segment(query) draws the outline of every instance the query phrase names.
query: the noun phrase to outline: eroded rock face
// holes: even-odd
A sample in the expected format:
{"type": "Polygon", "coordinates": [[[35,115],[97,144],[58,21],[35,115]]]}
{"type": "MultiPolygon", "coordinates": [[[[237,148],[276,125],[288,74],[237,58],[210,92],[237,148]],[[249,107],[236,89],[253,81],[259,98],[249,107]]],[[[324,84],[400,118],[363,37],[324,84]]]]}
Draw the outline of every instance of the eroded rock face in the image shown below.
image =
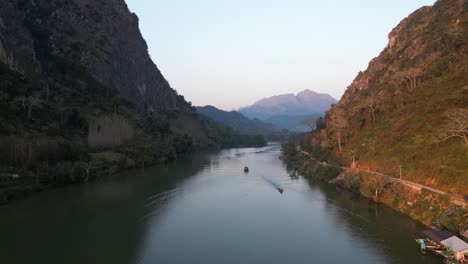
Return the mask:
{"type": "Polygon", "coordinates": [[[0,9],[0,61],[8,65],[12,69],[21,73],[28,73],[40,71],[40,66],[35,56],[34,43],[31,34],[23,24],[24,15],[18,10],[16,1],[2,1],[0,9]]]}
{"type": "Polygon", "coordinates": [[[41,73],[45,75],[54,75],[53,71],[57,68],[57,61],[63,60],[76,64],[84,69],[104,86],[116,88],[122,97],[130,101],[144,111],[151,111],[161,109],[174,109],[182,107],[186,104],[169,85],[149,56],[146,43],[139,30],[137,16],[129,11],[127,6],[123,0],[37,0],[33,1],[17,0],[4,0],[0,9],[0,60],[16,71],[27,74],[34,73],[41,73]]]}
{"type": "Polygon", "coordinates": [[[338,103],[328,111],[326,121],[327,143],[331,145],[337,156],[341,156],[347,151],[358,154],[344,154],[348,162],[355,155],[360,157],[360,161],[370,165],[373,169],[388,168],[388,172],[394,175],[399,175],[399,165],[391,160],[397,156],[407,167],[410,180],[425,184],[448,191],[466,194],[466,173],[450,173],[451,169],[461,172],[466,172],[466,149],[460,149],[461,154],[455,155],[453,160],[445,160],[445,153],[454,153],[458,148],[457,141],[449,140],[439,143],[434,139],[447,123],[445,114],[453,109],[467,109],[468,95],[462,91],[468,80],[466,70],[468,56],[466,50],[468,24],[461,21],[467,21],[468,2],[463,0],[438,0],[433,6],[420,8],[401,21],[390,33],[388,46],[375,58],[370,61],[366,70],[358,73],[338,103]],[[427,178],[436,178],[434,182],[425,183],[427,178]],[[343,148],[342,140],[346,141],[343,148]]]}
{"type": "Polygon", "coordinates": [[[448,54],[441,53],[442,46],[449,46],[448,41],[464,43],[463,35],[466,28],[460,21],[467,7],[465,0],[439,0],[432,7],[426,6],[417,10],[401,21],[388,35],[388,46],[376,57],[369,62],[368,68],[364,71],[359,73],[348,88],[337,106],[346,106],[350,104],[359,105],[358,101],[363,100],[358,95],[360,91],[369,89],[369,84],[372,84],[370,88],[374,90],[376,87],[384,85],[393,86],[399,77],[398,73],[417,69],[422,72],[428,72],[437,67],[441,63],[437,60],[448,54]],[[450,30],[440,30],[445,27],[450,30]]]}

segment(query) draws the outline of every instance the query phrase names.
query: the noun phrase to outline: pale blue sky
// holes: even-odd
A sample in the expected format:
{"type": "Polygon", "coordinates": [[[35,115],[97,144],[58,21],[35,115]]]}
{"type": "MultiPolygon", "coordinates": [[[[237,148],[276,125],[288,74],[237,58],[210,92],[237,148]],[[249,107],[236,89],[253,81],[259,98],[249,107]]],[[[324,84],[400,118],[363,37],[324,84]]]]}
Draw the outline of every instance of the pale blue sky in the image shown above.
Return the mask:
{"type": "Polygon", "coordinates": [[[365,70],[369,61],[380,53],[387,44],[387,35],[400,21],[421,6],[434,4],[434,0],[364,0],[360,1],[268,0],[126,0],[132,12],[136,13],[140,19],[140,28],[148,44],[151,56],[172,87],[195,105],[205,105],[209,104],[228,110],[251,104],[261,98],[284,93],[294,93],[307,89],[330,94],[338,100],[360,70],[365,70]]]}

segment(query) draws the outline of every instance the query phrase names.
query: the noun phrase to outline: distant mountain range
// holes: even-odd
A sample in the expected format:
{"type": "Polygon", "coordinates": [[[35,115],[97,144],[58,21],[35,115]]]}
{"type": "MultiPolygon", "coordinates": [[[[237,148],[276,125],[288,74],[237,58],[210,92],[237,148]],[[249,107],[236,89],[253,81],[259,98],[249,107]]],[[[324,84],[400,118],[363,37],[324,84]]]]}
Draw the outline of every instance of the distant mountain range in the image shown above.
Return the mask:
{"type": "Polygon", "coordinates": [[[278,95],[262,99],[254,103],[253,105],[241,108],[239,112],[250,118],[257,118],[262,120],[266,120],[274,116],[296,116],[305,115],[322,114],[333,104],[337,102],[337,100],[327,94],[320,94],[310,90],[304,90],[296,95],[292,94],[288,94],[278,95]]]}
{"type": "Polygon", "coordinates": [[[322,116],[331,105],[337,102],[337,100],[327,94],[320,94],[308,89],[301,92],[296,95],[292,94],[288,94],[278,95],[262,99],[252,105],[240,109],[239,112],[250,118],[257,118],[279,127],[288,129],[292,131],[306,131],[310,130],[312,119],[322,116]]]}
{"type": "Polygon", "coordinates": [[[267,137],[271,137],[272,135],[277,133],[280,129],[273,125],[262,121],[258,119],[250,119],[246,117],[240,113],[236,111],[224,111],[213,106],[208,105],[201,107],[196,107],[198,113],[211,119],[215,121],[225,125],[243,134],[252,135],[263,135],[267,137]]]}

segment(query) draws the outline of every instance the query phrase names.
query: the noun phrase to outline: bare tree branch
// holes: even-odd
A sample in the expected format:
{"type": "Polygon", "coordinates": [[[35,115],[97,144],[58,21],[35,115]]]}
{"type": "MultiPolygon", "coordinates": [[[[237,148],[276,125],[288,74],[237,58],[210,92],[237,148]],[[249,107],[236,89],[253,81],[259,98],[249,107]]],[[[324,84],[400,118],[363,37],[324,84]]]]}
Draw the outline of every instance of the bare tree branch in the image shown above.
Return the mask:
{"type": "Polygon", "coordinates": [[[446,123],[438,130],[439,134],[437,135],[436,142],[442,142],[455,137],[464,140],[466,146],[468,147],[468,109],[450,109],[445,115],[446,119],[446,123]]]}

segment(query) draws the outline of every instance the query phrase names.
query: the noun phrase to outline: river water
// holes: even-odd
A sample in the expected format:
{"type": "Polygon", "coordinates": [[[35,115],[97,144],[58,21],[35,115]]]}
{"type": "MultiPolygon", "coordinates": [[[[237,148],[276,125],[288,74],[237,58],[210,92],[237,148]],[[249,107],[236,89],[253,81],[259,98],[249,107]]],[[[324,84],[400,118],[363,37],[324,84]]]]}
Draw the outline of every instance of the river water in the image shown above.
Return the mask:
{"type": "Polygon", "coordinates": [[[172,164],[125,172],[85,185],[78,185],[46,192],[26,200],[18,201],[0,207],[0,264],[28,263],[61,264],[105,263],[122,264],[192,263],[196,264],[231,263],[442,263],[440,259],[432,255],[422,256],[413,238],[420,237],[424,226],[384,206],[375,204],[357,195],[290,173],[278,158],[280,145],[271,144],[263,148],[247,148],[223,150],[216,153],[199,154],[172,164]],[[250,171],[244,174],[243,167],[249,165],[250,171]]]}

